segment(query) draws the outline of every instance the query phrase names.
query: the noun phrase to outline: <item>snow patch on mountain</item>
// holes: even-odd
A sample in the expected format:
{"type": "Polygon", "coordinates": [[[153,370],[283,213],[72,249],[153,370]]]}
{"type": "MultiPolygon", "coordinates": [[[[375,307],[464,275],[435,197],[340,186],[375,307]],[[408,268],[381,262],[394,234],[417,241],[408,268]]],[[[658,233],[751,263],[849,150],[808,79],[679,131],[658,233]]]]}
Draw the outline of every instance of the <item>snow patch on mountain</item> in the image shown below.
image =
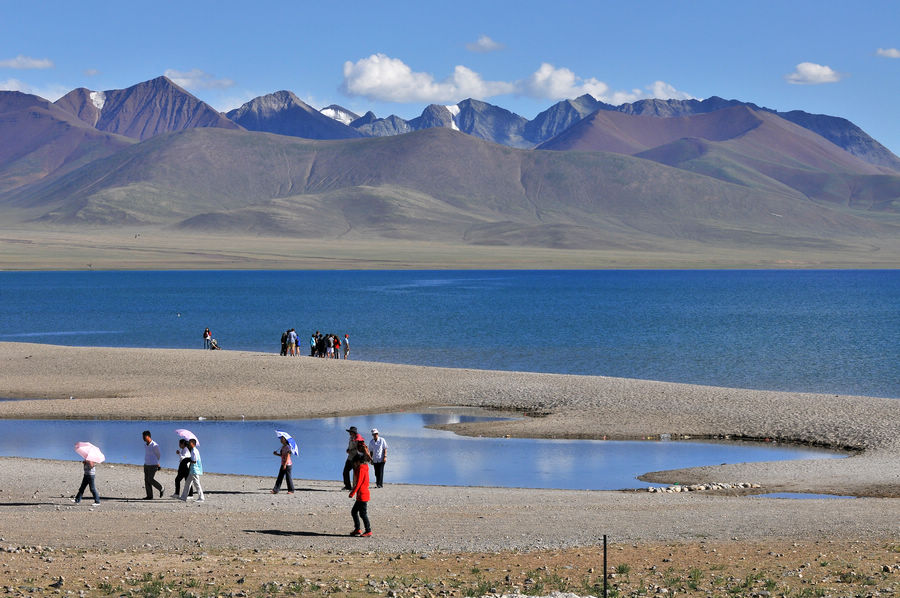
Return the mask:
{"type": "Polygon", "coordinates": [[[450,129],[459,131],[460,130],[456,122],[456,118],[460,113],[460,107],[457,105],[447,105],[445,107],[451,115],[450,129]]]}
{"type": "Polygon", "coordinates": [[[358,115],[347,109],[337,104],[332,104],[319,110],[321,114],[348,126],[354,121],[360,118],[358,115]]]}
{"type": "Polygon", "coordinates": [[[104,91],[92,91],[89,95],[90,99],[93,104],[98,110],[102,110],[102,109],[105,104],[106,97],[104,91]]]}

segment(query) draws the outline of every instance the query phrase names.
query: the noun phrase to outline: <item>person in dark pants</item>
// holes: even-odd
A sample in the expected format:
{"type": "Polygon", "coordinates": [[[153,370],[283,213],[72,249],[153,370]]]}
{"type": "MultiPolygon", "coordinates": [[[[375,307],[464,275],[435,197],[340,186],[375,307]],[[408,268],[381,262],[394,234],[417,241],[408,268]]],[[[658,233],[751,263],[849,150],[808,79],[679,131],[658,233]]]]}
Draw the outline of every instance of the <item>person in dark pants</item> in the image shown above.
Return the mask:
{"type": "Polygon", "coordinates": [[[153,488],[157,489],[161,498],[163,494],[163,486],[155,478],[156,473],[161,469],[160,464],[160,451],[159,446],[156,442],[152,440],[150,431],[146,430],[141,434],[145,443],[144,476],[146,495],[143,500],[149,500],[153,499],[153,488]]]}
{"type": "Polygon", "coordinates": [[[354,529],[350,535],[368,537],[372,536],[372,532],[367,510],[368,502],[370,498],[369,483],[369,474],[368,459],[365,454],[358,454],[353,460],[353,467],[355,482],[353,489],[349,493],[349,498],[356,498],[351,514],[354,524],[354,529]],[[364,533],[360,525],[360,518],[364,527],[364,533]]]}
{"type": "Polygon", "coordinates": [[[281,464],[275,485],[271,492],[272,494],[276,494],[280,491],[283,480],[286,480],[288,492],[288,494],[294,494],[294,488],[291,472],[292,468],[291,449],[286,437],[279,437],[282,444],[281,449],[277,451],[273,451],[273,454],[281,457],[281,464]]]}
{"type": "Polygon", "coordinates": [[[94,506],[99,506],[100,503],[95,481],[96,465],[94,462],[85,460],[83,463],[83,469],[84,473],[81,485],[76,495],[72,500],[75,504],[80,503],[84,492],[87,487],[89,486],[94,499],[94,506]]]}
{"type": "MultiPolygon", "coordinates": [[[[179,449],[175,451],[179,458],[179,464],[177,474],[175,481],[175,490],[174,497],[180,497],[181,482],[187,478],[190,464],[190,450],[187,441],[183,438],[179,440],[179,449]]],[[[191,490],[189,495],[193,495],[193,490],[191,490]]]]}
{"type": "Polygon", "coordinates": [[[365,446],[364,438],[358,432],[356,426],[351,426],[347,431],[349,435],[349,442],[346,450],[347,456],[343,471],[343,476],[344,490],[348,491],[352,489],[350,475],[354,468],[353,462],[356,456],[360,454],[359,445],[361,443],[365,446]]]}
{"type": "Polygon", "coordinates": [[[376,488],[383,488],[383,475],[386,458],[387,444],[386,440],[379,435],[379,431],[374,428],[371,431],[372,439],[369,443],[369,452],[371,457],[376,479],[376,488]]]}

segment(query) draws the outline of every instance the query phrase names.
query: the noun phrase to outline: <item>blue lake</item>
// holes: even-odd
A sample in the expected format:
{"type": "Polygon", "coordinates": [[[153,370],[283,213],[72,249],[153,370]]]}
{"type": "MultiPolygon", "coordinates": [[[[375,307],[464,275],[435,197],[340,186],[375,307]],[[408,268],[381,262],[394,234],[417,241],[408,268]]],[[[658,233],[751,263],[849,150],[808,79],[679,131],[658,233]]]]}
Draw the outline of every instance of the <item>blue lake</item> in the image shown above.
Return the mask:
{"type": "Polygon", "coordinates": [[[403,413],[310,420],[270,421],[82,421],[0,420],[0,455],[80,461],[72,449],[76,441],[90,441],[102,449],[110,463],[143,464],[144,446],[140,433],[149,428],[161,448],[163,467],[177,467],[175,428],[186,428],[197,434],[205,472],[276,476],[281,461],[271,453],[281,446],[274,434],[275,428],[289,432],[298,442],[301,456],[294,458],[293,476],[300,479],[340,480],[348,437],[345,430],[353,424],[369,439],[368,431],[376,426],[388,443],[385,483],[609,490],[649,486],[635,478],[645,472],[695,466],[754,461],[843,457],[838,453],[795,446],[754,443],[654,442],[472,438],[423,426],[493,419],[447,412],[416,414],[403,413]]]}
{"type": "Polygon", "coordinates": [[[456,367],[602,375],[749,388],[900,397],[900,271],[790,271],[304,271],[0,272],[0,341],[23,341],[69,345],[200,348],[202,330],[208,326],[223,348],[278,352],[281,331],[296,327],[303,347],[313,330],[350,335],[354,359],[456,367]]]}

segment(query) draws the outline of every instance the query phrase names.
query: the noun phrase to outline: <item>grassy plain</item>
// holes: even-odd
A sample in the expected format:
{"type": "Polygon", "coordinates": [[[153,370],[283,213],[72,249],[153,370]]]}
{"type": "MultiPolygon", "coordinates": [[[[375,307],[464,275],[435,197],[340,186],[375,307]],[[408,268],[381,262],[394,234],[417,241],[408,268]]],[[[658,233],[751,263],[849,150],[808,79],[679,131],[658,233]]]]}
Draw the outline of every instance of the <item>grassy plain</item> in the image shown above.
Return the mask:
{"type": "Polygon", "coordinates": [[[893,268],[900,266],[900,239],[879,239],[877,243],[855,240],[840,244],[841,249],[798,246],[791,249],[775,249],[764,247],[702,244],[687,240],[651,247],[628,249],[582,250],[497,245],[493,246],[382,239],[304,239],[270,236],[181,232],[150,227],[130,228],[76,228],[51,230],[39,227],[17,226],[13,228],[0,228],[0,270],[137,270],[184,269],[560,269],[707,268],[893,268]]]}

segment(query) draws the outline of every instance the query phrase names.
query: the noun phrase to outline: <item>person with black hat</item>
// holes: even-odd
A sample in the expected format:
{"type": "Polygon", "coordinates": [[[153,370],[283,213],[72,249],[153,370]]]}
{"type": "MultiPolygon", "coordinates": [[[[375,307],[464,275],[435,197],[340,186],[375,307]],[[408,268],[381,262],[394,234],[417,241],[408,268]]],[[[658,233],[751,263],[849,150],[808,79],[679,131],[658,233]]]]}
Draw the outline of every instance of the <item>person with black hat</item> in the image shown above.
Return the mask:
{"type": "Polygon", "coordinates": [[[343,471],[344,490],[350,491],[352,488],[350,475],[354,468],[354,459],[361,453],[367,452],[364,448],[360,451],[360,444],[366,448],[365,440],[354,425],[346,430],[349,435],[349,441],[347,451],[346,449],[347,457],[343,471]]]}

